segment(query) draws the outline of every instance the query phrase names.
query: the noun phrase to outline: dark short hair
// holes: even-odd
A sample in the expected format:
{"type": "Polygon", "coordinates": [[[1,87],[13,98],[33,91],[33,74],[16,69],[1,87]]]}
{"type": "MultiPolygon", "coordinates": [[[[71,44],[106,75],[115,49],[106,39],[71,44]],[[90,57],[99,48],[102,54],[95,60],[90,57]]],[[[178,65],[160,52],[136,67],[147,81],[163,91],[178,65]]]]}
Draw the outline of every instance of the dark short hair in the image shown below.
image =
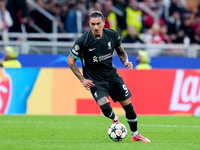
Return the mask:
{"type": "Polygon", "coordinates": [[[103,12],[98,11],[94,11],[90,14],[89,19],[92,18],[96,18],[101,17],[103,21],[104,19],[105,21],[105,18],[102,13],[103,12]]]}

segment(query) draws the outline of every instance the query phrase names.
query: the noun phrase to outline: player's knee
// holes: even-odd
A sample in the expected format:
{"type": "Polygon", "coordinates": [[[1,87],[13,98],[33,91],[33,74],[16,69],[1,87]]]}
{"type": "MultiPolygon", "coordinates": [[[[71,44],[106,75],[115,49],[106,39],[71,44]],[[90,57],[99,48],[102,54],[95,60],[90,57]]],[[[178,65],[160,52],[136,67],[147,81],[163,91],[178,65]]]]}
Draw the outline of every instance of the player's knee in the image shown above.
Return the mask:
{"type": "Polygon", "coordinates": [[[101,106],[100,107],[102,112],[105,116],[110,118],[111,115],[112,117],[113,111],[113,110],[110,105],[110,102],[109,102],[101,106]]]}
{"type": "Polygon", "coordinates": [[[128,104],[127,106],[123,106],[124,111],[125,109],[126,114],[126,118],[129,119],[137,119],[137,114],[136,114],[134,109],[132,103],[128,104]]]}

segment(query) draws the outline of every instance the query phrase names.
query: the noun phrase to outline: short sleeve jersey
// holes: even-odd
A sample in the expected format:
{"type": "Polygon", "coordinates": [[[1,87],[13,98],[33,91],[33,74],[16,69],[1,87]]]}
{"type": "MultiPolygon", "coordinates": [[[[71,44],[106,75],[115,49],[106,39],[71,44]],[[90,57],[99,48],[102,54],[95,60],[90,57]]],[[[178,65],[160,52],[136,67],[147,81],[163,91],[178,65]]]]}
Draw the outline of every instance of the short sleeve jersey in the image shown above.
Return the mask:
{"type": "Polygon", "coordinates": [[[91,80],[95,83],[101,83],[105,81],[107,81],[111,79],[117,74],[117,69],[113,66],[112,62],[112,58],[114,50],[115,49],[121,45],[121,38],[116,31],[115,31],[111,29],[103,29],[103,33],[101,39],[98,39],[93,35],[91,30],[85,33],[79,38],[78,38],[70,52],[70,53],[75,59],[79,59],[80,58],[82,62],[83,74],[84,77],[91,80]]]}

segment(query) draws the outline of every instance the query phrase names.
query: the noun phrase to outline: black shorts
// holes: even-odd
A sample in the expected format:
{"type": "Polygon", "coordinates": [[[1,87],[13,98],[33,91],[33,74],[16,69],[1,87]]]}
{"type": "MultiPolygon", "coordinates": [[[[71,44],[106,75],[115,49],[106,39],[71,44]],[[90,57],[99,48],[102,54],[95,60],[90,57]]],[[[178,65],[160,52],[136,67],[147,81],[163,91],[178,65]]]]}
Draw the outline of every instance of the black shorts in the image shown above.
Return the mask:
{"type": "Polygon", "coordinates": [[[107,81],[102,84],[95,84],[95,86],[90,89],[91,92],[93,97],[96,102],[101,98],[110,96],[114,102],[121,101],[123,101],[131,97],[132,95],[131,93],[125,84],[123,80],[120,76],[116,76],[114,79],[107,81]]]}

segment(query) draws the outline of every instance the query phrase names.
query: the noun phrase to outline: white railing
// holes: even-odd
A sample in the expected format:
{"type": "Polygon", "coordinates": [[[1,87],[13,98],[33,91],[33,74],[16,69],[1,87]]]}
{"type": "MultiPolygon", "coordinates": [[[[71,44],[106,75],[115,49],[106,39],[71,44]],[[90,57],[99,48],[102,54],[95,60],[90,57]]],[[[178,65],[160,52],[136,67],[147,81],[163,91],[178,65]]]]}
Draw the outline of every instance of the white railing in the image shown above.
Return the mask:
{"type": "Polygon", "coordinates": [[[36,9],[46,17],[50,20],[52,21],[52,31],[53,33],[57,33],[57,27],[58,29],[57,24],[55,17],[43,8],[41,7],[36,3],[32,0],[26,0],[27,2],[28,3],[33,7],[36,9]]]}
{"type": "MultiPolygon", "coordinates": [[[[15,46],[19,46],[20,48],[20,53],[24,54],[35,53],[40,54],[44,53],[57,54],[61,53],[68,54],[72,47],[74,43],[74,41],[82,34],[74,34],[60,33],[62,34],[54,33],[25,33],[27,34],[19,33],[9,33],[7,37],[11,39],[14,38],[16,39],[25,36],[26,41],[22,40],[21,41],[17,40],[13,41],[0,41],[0,53],[3,53],[3,47],[7,45],[15,46]],[[42,38],[47,40],[45,41],[36,41],[36,39],[42,39],[42,38]],[[57,40],[52,42],[52,41],[48,39],[56,39],[54,38],[59,39],[57,40]],[[65,39],[61,41],[58,41],[60,39],[65,39]],[[33,40],[28,40],[31,38],[33,40]]],[[[138,50],[140,49],[144,49],[148,51],[151,56],[167,55],[168,56],[178,56],[191,57],[195,58],[196,57],[200,57],[200,45],[180,44],[146,44],[122,43],[123,46],[129,55],[136,55],[138,50]]]]}
{"type": "Polygon", "coordinates": [[[154,23],[159,24],[159,18],[158,14],[154,12],[149,8],[142,3],[138,3],[137,6],[148,14],[154,18],[154,23]]]}

